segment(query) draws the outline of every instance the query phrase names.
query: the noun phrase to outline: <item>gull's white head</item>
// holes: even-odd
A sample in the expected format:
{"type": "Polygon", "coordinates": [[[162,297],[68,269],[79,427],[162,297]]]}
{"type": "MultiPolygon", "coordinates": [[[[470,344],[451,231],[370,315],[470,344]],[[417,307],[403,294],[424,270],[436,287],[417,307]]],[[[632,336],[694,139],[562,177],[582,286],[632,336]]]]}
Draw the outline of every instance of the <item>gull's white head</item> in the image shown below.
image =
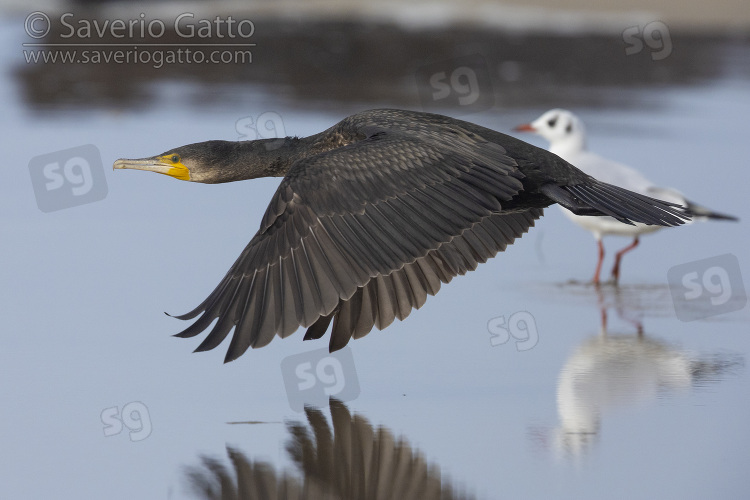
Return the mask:
{"type": "Polygon", "coordinates": [[[576,115],[569,111],[555,108],[546,112],[534,121],[529,124],[521,125],[515,128],[516,131],[535,132],[550,141],[550,151],[559,155],[566,153],[574,153],[585,150],[585,129],[583,123],[576,115]]]}

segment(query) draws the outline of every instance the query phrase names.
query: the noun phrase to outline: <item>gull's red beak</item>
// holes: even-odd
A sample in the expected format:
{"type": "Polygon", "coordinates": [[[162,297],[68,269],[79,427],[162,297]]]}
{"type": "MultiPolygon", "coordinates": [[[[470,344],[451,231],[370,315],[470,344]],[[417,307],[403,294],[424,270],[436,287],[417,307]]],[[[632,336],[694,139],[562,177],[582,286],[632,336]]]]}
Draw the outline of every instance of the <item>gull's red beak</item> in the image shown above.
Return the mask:
{"type": "Polygon", "coordinates": [[[513,130],[517,132],[534,132],[536,131],[534,127],[530,124],[526,123],[528,124],[523,124],[516,127],[513,130]]]}

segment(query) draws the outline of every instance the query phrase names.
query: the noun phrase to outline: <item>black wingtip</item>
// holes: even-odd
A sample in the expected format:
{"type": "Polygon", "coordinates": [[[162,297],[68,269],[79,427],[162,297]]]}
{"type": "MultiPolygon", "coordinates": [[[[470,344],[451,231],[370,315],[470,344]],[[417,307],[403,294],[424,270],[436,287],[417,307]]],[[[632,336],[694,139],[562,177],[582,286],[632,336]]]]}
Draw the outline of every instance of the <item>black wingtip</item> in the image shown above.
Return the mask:
{"type": "Polygon", "coordinates": [[[707,215],[708,218],[714,220],[721,220],[735,222],[739,222],[740,219],[737,217],[725,214],[717,213],[711,213],[707,215]]]}
{"type": "Polygon", "coordinates": [[[686,207],[636,193],[610,184],[595,181],[588,184],[581,184],[562,187],[572,194],[585,205],[589,206],[624,223],[631,225],[635,222],[651,225],[667,226],[668,227],[681,225],[691,220],[691,214],[686,207]]]}
{"type": "MultiPolygon", "coordinates": [[[[709,211],[705,212],[695,210],[691,212],[695,217],[708,219],[713,220],[718,220],[734,222],[739,222],[739,218],[731,215],[714,212],[709,211]]],[[[690,206],[688,209],[690,210],[690,206]]]]}
{"type": "Polygon", "coordinates": [[[237,355],[235,355],[229,351],[228,351],[223,361],[223,364],[226,364],[236,360],[241,354],[237,355]]]}
{"type": "MultiPolygon", "coordinates": [[[[189,326],[185,329],[180,332],[173,334],[174,337],[183,338],[190,338],[195,336],[200,333],[208,326],[202,318],[197,321],[189,326]]],[[[207,322],[210,324],[210,321],[207,322]]]]}
{"type": "Polygon", "coordinates": [[[704,206],[702,206],[686,198],[687,209],[694,217],[713,220],[719,220],[735,222],[739,222],[739,218],[735,216],[714,211],[704,206]]]}
{"type": "MultiPolygon", "coordinates": [[[[180,315],[173,315],[169,313],[165,312],[165,314],[172,318],[178,319],[181,320],[189,320],[195,318],[198,314],[194,311],[190,311],[190,312],[180,315]]],[[[201,311],[198,312],[202,312],[202,309],[201,311]]]]}
{"type": "Polygon", "coordinates": [[[308,328],[303,339],[304,340],[309,340],[318,339],[322,337],[327,331],[332,320],[337,310],[335,310],[327,316],[322,316],[314,323],[308,328]]]}

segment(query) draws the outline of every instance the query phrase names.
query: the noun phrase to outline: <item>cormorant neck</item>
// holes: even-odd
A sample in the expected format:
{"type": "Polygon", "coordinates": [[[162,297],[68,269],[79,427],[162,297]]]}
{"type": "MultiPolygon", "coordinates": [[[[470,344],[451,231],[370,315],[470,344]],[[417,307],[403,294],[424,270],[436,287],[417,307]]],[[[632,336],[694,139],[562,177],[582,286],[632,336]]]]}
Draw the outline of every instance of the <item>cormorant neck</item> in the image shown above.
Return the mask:
{"type": "Polygon", "coordinates": [[[255,158],[255,167],[252,178],[263,177],[281,177],[285,176],[291,166],[297,159],[306,154],[308,144],[306,140],[294,137],[284,137],[286,138],[266,139],[261,139],[253,141],[240,142],[240,150],[250,158],[255,158]],[[250,146],[248,142],[254,143],[250,146]]]}
{"type": "Polygon", "coordinates": [[[294,137],[284,137],[286,138],[266,139],[239,142],[240,152],[247,159],[248,165],[253,167],[247,170],[247,175],[233,180],[238,180],[265,177],[281,177],[285,176],[292,164],[299,158],[306,155],[308,145],[306,140],[294,137]]]}
{"type": "Polygon", "coordinates": [[[214,164],[205,170],[191,173],[191,180],[206,183],[223,183],[265,177],[283,177],[295,161],[301,157],[305,156],[309,146],[308,138],[285,137],[274,139],[262,139],[249,141],[225,142],[222,149],[226,150],[219,164],[214,164]]]}
{"type": "Polygon", "coordinates": [[[334,146],[320,143],[321,134],[316,134],[309,137],[285,137],[278,139],[259,139],[252,141],[209,141],[211,154],[207,155],[195,168],[190,168],[190,181],[211,184],[239,181],[264,177],[284,177],[292,165],[298,160],[332,148],[334,146]]]}

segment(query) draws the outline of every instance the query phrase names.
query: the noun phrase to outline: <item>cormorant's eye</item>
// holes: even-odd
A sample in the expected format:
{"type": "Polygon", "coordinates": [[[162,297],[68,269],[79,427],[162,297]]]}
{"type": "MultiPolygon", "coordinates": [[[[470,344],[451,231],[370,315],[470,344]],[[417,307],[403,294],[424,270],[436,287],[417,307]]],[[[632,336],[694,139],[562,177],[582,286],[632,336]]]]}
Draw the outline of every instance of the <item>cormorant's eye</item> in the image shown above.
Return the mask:
{"type": "Polygon", "coordinates": [[[171,161],[174,163],[178,163],[179,161],[179,157],[178,155],[174,155],[171,157],[171,161]]]}
{"type": "Polygon", "coordinates": [[[547,123],[550,128],[554,128],[558,118],[556,115],[555,117],[551,118],[547,123]]]}

